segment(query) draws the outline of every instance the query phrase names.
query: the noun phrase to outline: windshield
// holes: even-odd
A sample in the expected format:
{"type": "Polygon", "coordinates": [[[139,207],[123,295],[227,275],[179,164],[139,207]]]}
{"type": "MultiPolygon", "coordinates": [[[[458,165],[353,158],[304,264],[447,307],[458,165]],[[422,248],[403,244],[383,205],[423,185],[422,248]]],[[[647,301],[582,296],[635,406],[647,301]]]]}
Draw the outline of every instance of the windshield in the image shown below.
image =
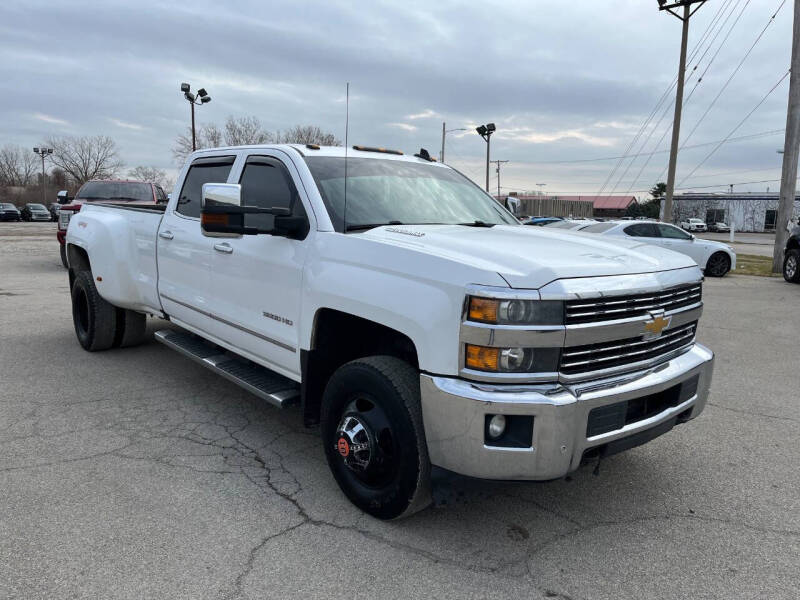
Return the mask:
{"type": "Polygon", "coordinates": [[[0,203],[0,207],[4,208],[5,209],[11,209],[16,207],[12,204],[8,203],[0,203]]]}
{"type": "Polygon", "coordinates": [[[587,232],[594,233],[601,233],[611,229],[617,226],[617,223],[611,222],[607,222],[605,223],[601,223],[590,225],[581,231],[587,232]]]}
{"type": "Polygon", "coordinates": [[[46,209],[43,205],[39,204],[28,204],[28,206],[30,209],[37,210],[46,210],[46,209]]]}
{"type": "MultiPolygon", "coordinates": [[[[470,225],[519,224],[517,220],[467,178],[452,169],[397,160],[362,158],[347,159],[347,204],[346,208],[347,230],[363,229],[384,224],[466,224],[470,225]]],[[[336,230],[344,231],[344,188],[345,159],[341,157],[308,157],[306,160],[336,230]]]]}
{"type": "Polygon", "coordinates": [[[75,198],[76,200],[89,201],[128,201],[153,203],[154,199],[151,187],[149,183],[129,182],[103,181],[92,181],[84,184],[79,191],[75,198]]]}

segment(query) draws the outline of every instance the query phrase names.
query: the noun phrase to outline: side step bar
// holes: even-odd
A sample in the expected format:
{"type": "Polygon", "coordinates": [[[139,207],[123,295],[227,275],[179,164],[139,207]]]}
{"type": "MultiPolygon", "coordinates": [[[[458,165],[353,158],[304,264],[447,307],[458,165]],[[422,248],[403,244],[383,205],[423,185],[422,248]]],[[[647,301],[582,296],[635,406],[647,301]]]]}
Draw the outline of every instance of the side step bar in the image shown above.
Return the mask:
{"type": "Polygon", "coordinates": [[[285,407],[297,401],[300,393],[299,384],[268,369],[222,349],[198,336],[185,332],[166,329],[157,331],[154,336],[156,340],[177,351],[259,397],[278,407],[285,407]]]}

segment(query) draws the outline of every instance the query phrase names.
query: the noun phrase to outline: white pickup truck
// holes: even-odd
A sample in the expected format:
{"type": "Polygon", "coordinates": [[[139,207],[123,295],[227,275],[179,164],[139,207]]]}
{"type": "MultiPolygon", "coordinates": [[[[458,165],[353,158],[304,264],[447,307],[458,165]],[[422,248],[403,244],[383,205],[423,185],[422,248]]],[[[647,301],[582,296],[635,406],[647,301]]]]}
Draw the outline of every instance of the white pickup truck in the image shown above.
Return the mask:
{"type": "Polygon", "coordinates": [[[633,240],[607,239],[521,225],[510,213],[457,171],[432,160],[424,150],[412,157],[378,148],[323,148],[313,145],[235,147],[198,151],[188,158],[168,205],[86,205],[69,223],[66,241],[75,330],[82,346],[90,352],[142,342],[147,314],[168,320],[155,338],[279,407],[298,402],[306,425],[320,424],[323,451],[343,493],[362,510],[382,519],[408,515],[429,504],[431,464],[469,476],[493,479],[544,480],[562,477],[582,464],[642,444],[697,416],[705,406],[712,375],[713,353],[694,341],[702,306],[702,273],[687,256],[633,240]]]}

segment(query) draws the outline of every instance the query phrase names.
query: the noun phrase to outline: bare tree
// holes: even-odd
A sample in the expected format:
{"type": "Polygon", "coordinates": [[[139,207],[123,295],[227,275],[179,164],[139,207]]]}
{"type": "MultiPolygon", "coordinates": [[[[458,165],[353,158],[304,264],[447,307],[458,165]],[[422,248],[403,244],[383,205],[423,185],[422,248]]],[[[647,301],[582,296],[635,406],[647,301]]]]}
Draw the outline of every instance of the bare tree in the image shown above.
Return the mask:
{"type": "Polygon", "coordinates": [[[259,119],[254,116],[234,118],[233,116],[229,116],[225,124],[225,128],[224,137],[226,145],[233,146],[272,143],[274,139],[273,135],[264,129],[259,119]]]}
{"type": "MultiPolygon", "coordinates": [[[[219,147],[223,145],[223,134],[219,127],[213,123],[209,123],[201,126],[196,132],[196,149],[201,149],[219,147]]],[[[187,127],[186,131],[178,136],[172,149],[173,156],[178,164],[183,164],[188,156],[192,153],[192,140],[191,127],[187,127]]]]}
{"type": "MultiPolygon", "coordinates": [[[[333,134],[325,132],[317,126],[308,125],[304,126],[297,125],[283,132],[272,133],[264,128],[258,117],[252,116],[238,117],[229,116],[222,130],[213,123],[203,125],[196,133],[196,149],[218,147],[223,145],[232,146],[249,145],[273,143],[291,143],[329,145],[338,146],[342,144],[333,134]]],[[[192,144],[191,129],[187,128],[186,132],[177,137],[172,151],[177,163],[182,164],[192,152],[192,144]]]]}
{"type": "Polygon", "coordinates": [[[319,126],[307,125],[303,126],[297,125],[284,132],[278,132],[276,135],[276,143],[285,143],[312,144],[332,146],[341,146],[341,141],[336,138],[334,134],[322,131],[319,126]]]}
{"type": "Polygon", "coordinates": [[[34,183],[38,172],[39,162],[39,157],[30,150],[26,152],[21,146],[8,144],[0,148],[0,185],[12,187],[24,187],[34,183]]]}
{"type": "Polygon", "coordinates": [[[94,179],[107,179],[116,176],[122,167],[114,140],[107,136],[82,136],[78,137],[68,136],[66,137],[52,137],[48,139],[47,145],[53,149],[53,154],[49,155],[50,161],[57,167],[65,171],[77,185],[81,185],[87,181],[94,179]]]}
{"type": "Polygon", "coordinates": [[[128,171],[128,177],[140,181],[153,182],[161,186],[162,188],[167,189],[170,180],[169,180],[165,171],[153,166],[138,166],[128,171]]]}

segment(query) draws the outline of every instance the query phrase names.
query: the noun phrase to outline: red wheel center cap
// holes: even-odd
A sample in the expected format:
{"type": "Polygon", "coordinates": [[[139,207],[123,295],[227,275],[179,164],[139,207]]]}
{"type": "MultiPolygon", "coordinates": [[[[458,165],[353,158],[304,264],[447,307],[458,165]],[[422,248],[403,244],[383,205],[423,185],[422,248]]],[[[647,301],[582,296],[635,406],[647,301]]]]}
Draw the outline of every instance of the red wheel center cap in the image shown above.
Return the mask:
{"type": "Polygon", "coordinates": [[[348,442],[345,437],[340,437],[337,443],[337,449],[341,456],[345,458],[349,455],[350,451],[350,447],[348,442]]]}

